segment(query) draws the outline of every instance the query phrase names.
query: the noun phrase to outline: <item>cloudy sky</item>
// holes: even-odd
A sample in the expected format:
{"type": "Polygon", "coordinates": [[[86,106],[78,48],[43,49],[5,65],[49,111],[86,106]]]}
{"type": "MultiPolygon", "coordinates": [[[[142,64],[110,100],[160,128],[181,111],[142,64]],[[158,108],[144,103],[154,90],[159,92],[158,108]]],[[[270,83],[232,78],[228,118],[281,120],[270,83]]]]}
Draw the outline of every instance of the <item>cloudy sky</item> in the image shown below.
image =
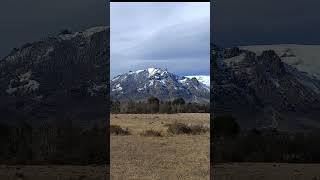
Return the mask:
{"type": "Polygon", "coordinates": [[[63,29],[67,28],[73,31],[80,31],[93,26],[109,25],[109,0],[105,1],[106,0],[29,0],[25,1],[17,0],[1,0],[0,7],[0,23],[1,27],[0,30],[0,59],[5,56],[15,47],[19,47],[25,43],[35,41],[50,35],[57,33],[63,29]]]}
{"type": "Polygon", "coordinates": [[[281,44],[285,43],[304,44],[320,44],[320,13],[319,9],[320,5],[320,0],[266,0],[262,1],[256,0],[215,0],[215,2],[211,3],[212,7],[212,19],[211,27],[213,31],[212,36],[213,42],[219,45],[228,47],[242,45],[265,44],[281,44]]]}
{"type": "Polygon", "coordinates": [[[180,75],[205,75],[209,74],[210,54],[209,56],[210,42],[210,6],[209,2],[196,3],[192,2],[188,3],[145,3],[141,2],[129,3],[121,3],[111,2],[110,6],[111,46],[111,77],[132,70],[144,69],[148,67],[155,67],[166,68],[170,71],[180,75]]]}

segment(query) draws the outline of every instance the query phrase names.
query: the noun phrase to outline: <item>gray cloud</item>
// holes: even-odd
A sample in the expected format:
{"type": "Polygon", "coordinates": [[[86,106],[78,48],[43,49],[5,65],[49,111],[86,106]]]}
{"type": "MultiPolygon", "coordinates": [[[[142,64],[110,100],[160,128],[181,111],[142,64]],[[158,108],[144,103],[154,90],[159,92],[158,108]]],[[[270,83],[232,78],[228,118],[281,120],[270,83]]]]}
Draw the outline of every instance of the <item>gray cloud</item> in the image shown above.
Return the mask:
{"type": "Polygon", "coordinates": [[[130,70],[143,69],[149,67],[158,67],[167,68],[172,71],[181,75],[192,74],[209,74],[209,61],[210,57],[209,53],[210,35],[210,10],[209,3],[117,3],[111,3],[111,75],[113,76],[130,70]]]}
{"type": "Polygon", "coordinates": [[[320,1],[316,0],[307,0],[303,1],[299,0],[270,0],[266,1],[252,0],[243,0],[239,1],[229,0],[218,0],[211,4],[212,8],[212,20],[211,27],[213,31],[212,39],[214,43],[226,46],[230,46],[254,44],[273,44],[286,43],[309,44],[320,44],[320,37],[318,34],[320,30],[320,13],[319,9],[320,5],[320,1]]]}
{"type": "Polygon", "coordinates": [[[109,1],[101,0],[30,0],[26,1],[16,0],[2,0],[0,7],[0,21],[1,27],[0,40],[1,38],[0,47],[0,57],[6,56],[13,47],[18,47],[27,42],[31,42],[58,32],[62,29],[67,28],[74,31],[82,30],[94,26],[105,25],[109,25],[109,1]]]}

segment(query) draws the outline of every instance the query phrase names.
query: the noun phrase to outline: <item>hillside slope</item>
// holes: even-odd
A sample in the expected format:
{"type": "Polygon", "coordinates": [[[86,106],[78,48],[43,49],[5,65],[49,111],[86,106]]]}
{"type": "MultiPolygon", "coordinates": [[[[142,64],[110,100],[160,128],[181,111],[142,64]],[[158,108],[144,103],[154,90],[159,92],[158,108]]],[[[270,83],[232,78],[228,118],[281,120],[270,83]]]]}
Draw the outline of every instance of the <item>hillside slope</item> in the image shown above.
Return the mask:
{"type": "Polygon", "coordinates": [[[280,130],[301,131],[316,130],[320,128],[320,122],[319,118],[320,112],[320,81],[318,77],[320,71],[319,64],[320,60],[319,56],[315,56],[318,52],[316,47],[312,46],[282,45],[270,45],[268,46],[253,46],[229,48],[222,48],[215,45],[212,50],[212,70],[213,74],[212,82],[213,86],[212,94],[214,109],[214,114],[217,116],[224,114],[232,114],[244,129],[257,128],[275,128],[280,130]]]}

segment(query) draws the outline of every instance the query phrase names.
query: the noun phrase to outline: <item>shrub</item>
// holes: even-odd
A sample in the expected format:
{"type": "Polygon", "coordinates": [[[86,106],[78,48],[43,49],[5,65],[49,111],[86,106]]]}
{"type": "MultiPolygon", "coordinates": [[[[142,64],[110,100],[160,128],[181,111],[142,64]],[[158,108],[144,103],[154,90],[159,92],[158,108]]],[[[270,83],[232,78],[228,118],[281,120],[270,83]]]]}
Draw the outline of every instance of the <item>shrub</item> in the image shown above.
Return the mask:
{"type": "Polygon", "coordinates": [[[129,135],[131,134],[128,129],[128,128],[125,129],[121,127],[118,125],[110,125],[110,134],[117,135],[129,135]]]}
{"type": "Polygon", "coordinates": [[[192,133],[193,134],[200,134],[209,132],[211,130],[207,127],[206,127],[199,125],[193,125],[195,126],[190,126],[192,133]]]}
{"type": "Polygon", "coordinates": [[[182,123],[178,123],[176,122],[174,123],[169,125],[167,130],[169,133],[176,134],[191,134],[192,131],[191,128],[186,125],[182,123]]]}
{"type": "Polygon", "coordinates": [[[142,136],[148,136],[151,137],[149,136],[156,137],[161,137],[162,136],[161,132],[151,129],[152,130],[147,130],[142,132],[142,133],[139,134],[142,136]]]}
{"type": "Polygon", "coordinates": [[[168,125],[168,129],[167,131],[172,134],[191,134],[195,135],[196,134],[200,134],[204,133],[209,132],[209,128],[203,126],[197,125],[189,126],[185,124],[181,123],[179,123],[175,122],[175,123],[168,125]]]}

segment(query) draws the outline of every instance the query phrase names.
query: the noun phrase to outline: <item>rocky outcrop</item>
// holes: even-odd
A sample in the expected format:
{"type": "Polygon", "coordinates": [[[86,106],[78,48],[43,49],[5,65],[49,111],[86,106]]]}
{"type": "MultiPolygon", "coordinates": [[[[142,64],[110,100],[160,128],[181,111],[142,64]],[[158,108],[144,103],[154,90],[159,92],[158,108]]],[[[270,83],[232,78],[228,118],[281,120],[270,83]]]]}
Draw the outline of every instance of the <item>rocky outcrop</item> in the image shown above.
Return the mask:
{"type": "Polygon", "coordinates": [[[0,97],[1,95],[0,110],[2,121],[11,121],[21,118],[30,120],[51,119],[60,119],[63,117],[77,117],[83,119],[87,119],[89,115],[93,118],[106,111],[108,102],[109,62],[109,27],[95,27],[84,31],[75,33],[65,32],[53,37],[46,38],[40,41],[26,44],[18,49],[14,49],[10,54],[0,61],[0,97]]]}
{"type": "Polygon", "coordinates": [[[244,129],[257,128],[276,128],[282,130],[290,130],[299,131],[314,130],[320,128],[320,122],[317,117],[320,115],[320,95],[319,93],[320,81],[300,71],[293,66],[282,61],[281,56],[274,51],[266,49],[259,54],[251,51],[238,48],[225,49],[216,46],[212,51],[212,81],[213,87],[212,91],[213,109],[216,116],[229,114],[235,116],[239,123],[244,129]]]}

